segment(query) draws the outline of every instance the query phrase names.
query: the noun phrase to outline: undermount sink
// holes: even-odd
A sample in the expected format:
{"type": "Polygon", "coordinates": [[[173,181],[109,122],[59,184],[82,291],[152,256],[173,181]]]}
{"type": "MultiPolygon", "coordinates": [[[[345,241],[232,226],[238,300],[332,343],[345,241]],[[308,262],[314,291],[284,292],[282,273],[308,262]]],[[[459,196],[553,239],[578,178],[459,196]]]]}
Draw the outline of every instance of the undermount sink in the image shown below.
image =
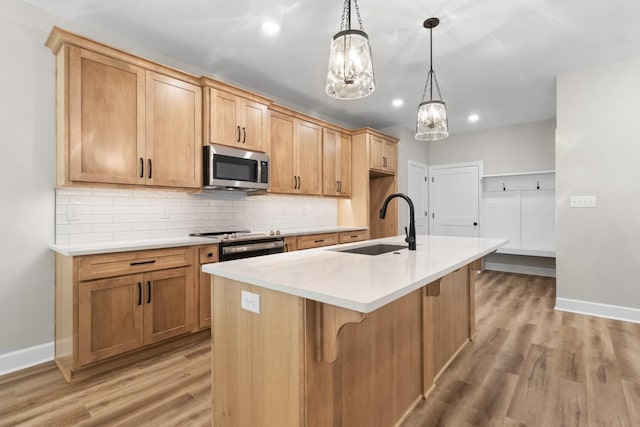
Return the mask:
{"type": "Polygon", "coordinates": [[[375,244],[374,244],[370,245],[364,246],[348,249],[336,250],[338,252],[354,253],[358,254],[371,255],[378,255],[399,250],[403,249],[407,249],[406,245],[375,244]]]}

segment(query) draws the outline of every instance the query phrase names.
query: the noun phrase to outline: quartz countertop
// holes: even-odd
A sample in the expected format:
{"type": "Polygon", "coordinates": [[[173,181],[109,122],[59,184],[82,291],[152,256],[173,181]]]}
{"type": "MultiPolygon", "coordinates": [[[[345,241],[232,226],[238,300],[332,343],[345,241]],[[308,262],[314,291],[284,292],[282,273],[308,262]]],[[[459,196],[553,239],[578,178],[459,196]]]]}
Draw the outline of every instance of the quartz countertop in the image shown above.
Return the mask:
{"type": "MultiPolygon", "coordinates": [[[[49,248],[54,251],[66,256],[75,256],[101,254],[129,251],[174,247],[213,244],[221,243],[219,239],[212,238],[185,236],[179,237],[116,241],[86,243],[64,244],[50,244],[49,248]]],[[[352,227],[336,226],[334,227],[329,227],[309,229],[287,230],[279,235],[279,237],[349,231],[354,231],[367,230],[367,227],[352,227]]],[[[269,230],[264,233],[269,234],[269,230]]]]}
{"type": "Polygon", "coordinates": [[[374,256],[340,252],[335,250],[355,248],[379,243],[405,245],[404,235],[355,243],[338,245],[204,265],[201,271],[292,295],[365,313],[371,312],[458,269],[463,266],[494,251],[508,242],[504,239],[497,239],[418,235],[417,240],[417,251],[405,249],[374,256]]]}
{"type": "Polygon", "coordinates": [[[220,239],[186,236],[181,237],[154,239],[114,241],[91,243],[84,243],[60,245],[54,244],[49,245],[49,248],[65,256],[74,256],[100,254],[130,251],[154,249],[198,245],[215,244],[220,242],[220,239]]]}

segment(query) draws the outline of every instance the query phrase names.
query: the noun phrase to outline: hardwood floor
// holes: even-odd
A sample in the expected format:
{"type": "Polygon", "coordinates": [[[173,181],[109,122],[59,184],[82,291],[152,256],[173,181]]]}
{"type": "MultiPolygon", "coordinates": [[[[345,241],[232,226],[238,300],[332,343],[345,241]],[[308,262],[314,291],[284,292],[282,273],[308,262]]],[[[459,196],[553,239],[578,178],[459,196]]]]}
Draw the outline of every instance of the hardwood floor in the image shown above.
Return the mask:
{"type": "MultiPolygon", "coordinates": [[[[495,272],[482,272],[476,281],[477,317],[477,338],[466,346],[458,357],[440,377],[432,394],[415,409],[403,423],[402,427],[453,426],[640,426],[640,325],[617,321],[554,311],[555,284],[553,279],[495,272]]],[[[211,425],[210,404],[210,346],[208,337],[187,347],[71,385],[66,384],[52,362],[0,378],[0,426],[63,426],[88,425],[164,426],[211,425]]]]}

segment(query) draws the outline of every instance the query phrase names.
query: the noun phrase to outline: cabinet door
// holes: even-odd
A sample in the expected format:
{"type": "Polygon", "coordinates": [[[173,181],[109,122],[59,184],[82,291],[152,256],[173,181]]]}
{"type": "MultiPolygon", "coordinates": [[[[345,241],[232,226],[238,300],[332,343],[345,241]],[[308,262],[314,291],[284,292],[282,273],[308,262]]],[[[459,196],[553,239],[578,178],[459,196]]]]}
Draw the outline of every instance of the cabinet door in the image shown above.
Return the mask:
{"type": "Polygon", "coordinates": [[[374,136],[370,136],[369,142],[370,152],[370,160],[369,158],[370,165],[370,169],[384,170],[384,165],[383,152],[384,142],[381,138],[374,136]]]}
{"type": "Polygon", "coordinates": [[[339,196],[351,197],[351,135],[340,134],[340,141],[338,153],[338,159],[337,176],[339,183],[339,196]]]}
{"type": "Polygon", "coordinates": [[[210,274],[199,271],[199,312],[198,327],[202,329],[211,326],[211,307],[212,303],[211,298],[211,281],[212,277],[210,274]]]}
{"type": "Polygon", "coordinates": [[[268,129],[267,108],[264,104],[239,98],[238,104],[240,120],[240,124],[242,133],[240,143],[244,149],[263,152],[265,148],[264,146],[266,142],[268,129]]]}
{"type": "Polygon", "coordinates": [[[200,87],[177,79],[148,71],[146,82],[146,146],[147,166],[146,173],[147,183],[158,186],[200,188],[202,179],[201,142],[201,110],[202,100],[200,87]]]}
{"type": "Polygon", "coordinates": [[[144,184],[142,170],[145,154],[145,136],[144,117],[145,111],[144,70],[121,61],[72,46],[69,46],[69,180],[74,181],[105,183],[144,184]]]}
{"type": "Polygon", "coordinates": [[[397,145],[391,142],[385,141],[383,147],[383,154],[384,168],[386,171],[395,173],[397,170],[397,145]]]}
{"type": "Polygon", "coordinates": [[[294,147],[296,151],[298,184],[298,188],[297,193],[303,194],[318,195],[322,194],[322,128],[315,124],[296,119],[294,119],[294,136],[295,142],[294,147]]]}
{"type": "Polygon", "coordinates": [[[241,130],[239,124],[240,121],[237,115],[238,110],[237,105],[237,96],[212,88],[208,88],[210,95],[209,133],[210,137],[208,143],[220,144],[237,147],[241,140],[241,130]]]}
{"type": "Polygon", "coordinates": [[[293,117],[271,111],[270,124],[270,180],[269,191],[281,193],[294,193],[297,182],[295,178],[294,155],[294,121],[293,117]]]}
{"type": "Polygon", "coordinates": [[[339,134],[335,130],[324,128],[323,131],[323,139],[322,143],[323,149],[323,195],[336,196],[339,194],[339,187],[340,147],[339,134]]]}
{"type": "Polygon", "coordinates": [[[190,332],[194,317],[195,307],[193,302],[194,286],[193,269],[189,267],[167,270],[163,270],[145,274],[144,279],[144,344],[151,344],[175,336],[190,332]]]}
{"type": "Polygon", "coordinates": [[[78,330],[79,362],[81,366],[140,347],[143,343],[143,274],[115,278],[85,282],[79,283],[78,300],[78,330]]]}

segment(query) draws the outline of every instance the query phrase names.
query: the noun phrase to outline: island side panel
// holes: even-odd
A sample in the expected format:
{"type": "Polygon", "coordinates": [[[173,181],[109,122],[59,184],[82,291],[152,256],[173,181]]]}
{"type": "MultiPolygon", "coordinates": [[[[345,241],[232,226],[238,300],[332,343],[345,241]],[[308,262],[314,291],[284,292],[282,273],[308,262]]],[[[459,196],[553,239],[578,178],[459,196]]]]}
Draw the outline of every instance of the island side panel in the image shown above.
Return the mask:
{"type": "MultiPolygon", "coordinates": [[[[433,340],[433,370],[434,376],[433,381],[437,380],[438,376],[449,364],[461,349],[469,340],[470,309],[469,274],[469,264],[441,278],[440,286],[440,294],[436,296],[428,296],[431,300],[433,340]]],[[[429,319],[424,319],[427,324],[429,319]]],[[[430,326],[425,324],[425,328],[430,326]]]]}
{"type": "Polygon", "coordinates": [[[303,390],[304,372],[304,299],[224,278],[213,276],[212,283],[212,383],[213,425],[226,427],[270,425],[277,426],[302,426],[304,422],[303,390]],[[241,309],[241,290],[260,295],[260,315],[241,309]]]}
{"type": "Polygon", "coordinates": [[[315,338],[316,323],[320,318],[316,312],[323,305],[312,301],[306,301],[305,327],[306,395],[306,427],[358,426],[392,426],[404,417],[422,397],[422,293],[418,290],[367,315],[362,322],[345,324],[338,332],[336,361],[332,363],[318,360],[316,348],[319,344],[315,338]]]}

